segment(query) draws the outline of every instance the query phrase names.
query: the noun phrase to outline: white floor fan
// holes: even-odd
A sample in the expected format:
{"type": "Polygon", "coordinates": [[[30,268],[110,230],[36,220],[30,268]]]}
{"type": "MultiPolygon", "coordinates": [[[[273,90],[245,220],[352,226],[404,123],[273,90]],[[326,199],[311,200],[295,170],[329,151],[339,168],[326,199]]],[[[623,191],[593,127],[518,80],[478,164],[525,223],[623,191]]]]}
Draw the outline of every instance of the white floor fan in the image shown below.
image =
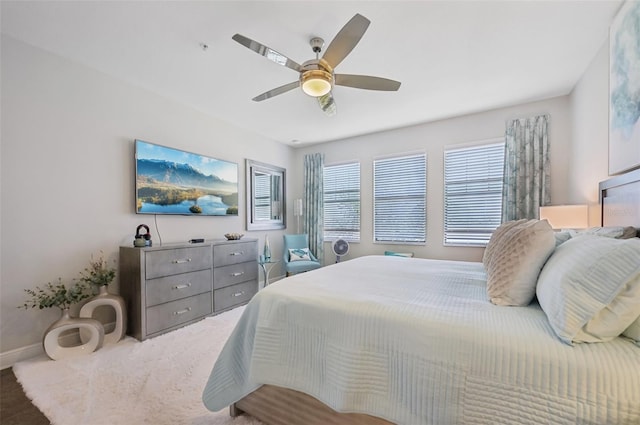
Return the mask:
{"type": "Polygon", "coordinates": [[[333,251],[336,256],[336,263],[340,262],[342,256],[345,256],[349,251],[349,244],[346,240],[342,239],[337,239],[337,240],[333,242],[332,247],[333,251]]]}

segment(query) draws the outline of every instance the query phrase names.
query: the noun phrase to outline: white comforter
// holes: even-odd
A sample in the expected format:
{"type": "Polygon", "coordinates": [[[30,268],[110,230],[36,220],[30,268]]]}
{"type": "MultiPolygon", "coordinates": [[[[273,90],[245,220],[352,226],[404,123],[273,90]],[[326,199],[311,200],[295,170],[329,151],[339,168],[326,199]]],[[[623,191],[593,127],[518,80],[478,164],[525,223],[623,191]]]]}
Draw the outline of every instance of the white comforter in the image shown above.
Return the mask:
{"type": "Polygon", "coordinates": [[[369,256],[341,263],[279,281],[261,291],[252,299],[218,359],[203,393],[204,404],[211,410],[219,411],[264,384],[287,387],[312,395],[337,411],[366,413],[400,424],[541,424],[640,424],[640,348],[621,337],[608,343],[565,345],[555,336],[543,312],[535,303],[527,307],[498,307],[487,301],[484,270],[481,264],[378,256],[369,256]]]}

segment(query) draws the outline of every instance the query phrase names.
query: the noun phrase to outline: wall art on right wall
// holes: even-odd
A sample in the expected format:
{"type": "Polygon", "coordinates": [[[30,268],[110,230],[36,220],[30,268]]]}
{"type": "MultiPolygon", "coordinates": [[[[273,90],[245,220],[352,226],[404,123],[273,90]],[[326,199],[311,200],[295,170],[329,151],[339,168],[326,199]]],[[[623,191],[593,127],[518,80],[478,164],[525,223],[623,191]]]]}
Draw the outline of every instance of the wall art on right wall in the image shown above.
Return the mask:
{"type": "Polygon", "coordinates": [[[640,167],[640,1],[628,1],[621,8],[611,25],[610,38],[610,66],[609,89],[610,93],[609,116],[609,175],[617,174],[640,167]]]}

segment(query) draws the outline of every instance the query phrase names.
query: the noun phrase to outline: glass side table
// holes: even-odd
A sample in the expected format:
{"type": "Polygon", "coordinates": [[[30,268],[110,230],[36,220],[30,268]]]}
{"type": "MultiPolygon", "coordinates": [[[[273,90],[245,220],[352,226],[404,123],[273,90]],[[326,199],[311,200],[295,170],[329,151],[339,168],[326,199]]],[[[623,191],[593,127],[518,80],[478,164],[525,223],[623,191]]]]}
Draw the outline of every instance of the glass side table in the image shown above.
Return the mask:
{"type": "Polygon", "coordinates": [[[258,263],[262,269],[263,270],[264,278],[264,287],[268,286],[269,284],[269,274],[274,265],[280,262],[272,259],[270,260],[259,260],[258,263]]]}

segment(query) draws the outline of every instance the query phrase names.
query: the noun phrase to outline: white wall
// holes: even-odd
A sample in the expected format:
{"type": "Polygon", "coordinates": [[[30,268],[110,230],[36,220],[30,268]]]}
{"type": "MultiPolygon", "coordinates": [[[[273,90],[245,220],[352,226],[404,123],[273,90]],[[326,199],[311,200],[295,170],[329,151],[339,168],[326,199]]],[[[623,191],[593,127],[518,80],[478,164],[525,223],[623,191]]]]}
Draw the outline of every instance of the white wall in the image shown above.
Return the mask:
{"type": "MultiPolygon", "coordinates": [[[[12,352],[39,343],[46,327],[58,317],[59,311],[20,310],[16,308],[25,301],[24,289],[62,278],[69,281],[88,265],[91,254],[98,254],[102,250],[107,258],[116,259],[119,245],[131,245],[137,225],[144,223],[151,227],[154,246],[159,243],[158,230],[164,242],[181,242],[197,237],[221,239],[226,232],[242,232],[263,242],[266,232],[250,233],[245,231],[244,161],[247,157],[291,169],[293,153],[291,148],[231,126],[195,110],[4,36],[1,49],[2,94],[1,231],[1,265],[0,352],[4,360],[20,358],[20,353],[12,352]],[[236,162],[239,166],[239,217],[202,217],[158,216],[156,226],[153,216],[136,215],[134,208],[134,153],[133,142],[135,138],[236,162]]],[[[268,233],[274,250],[281,251],[282,231],[268,233]]],[[[117,280],[111,288],[117,292],[117,280]]],[[[271,276],[280,275],[275,269],[271,276]]]]}
{"type": "MultiPolygon", "coordinates": [[[[293,172],[301,175],[304,154],[316,152],[325,153],[325,164],[355,160],[359,160],[361,164],[361,242],[352,244],[348,258],[371,254],[379,254],[388,249],[399,251],[413,251],[417,257],[471,261],[480,261],[484,248],[443,246],[443,153],[446,146],[503,137],[505,129],[505,123],[507,119],[547,113],[550,114],[551,196],[553,204],[567,203],[569,171],[567,160],[570,154],[571,138],[570,107],[568,95],[553,99],[479,113],[415,126],[322,144],[297,149],[293,172]],[[405,245],[382,245],[373,243],[372,162],[376,157],[418,151],[427,152],[427,242],[425,246],[405,245]]],[[[336,261],[328,242],[325,246],[325,263],[336,261]]],[[[302,195],[302,186],[300,182],[293,188],[297,198],[302,195]]]]}
{"type": "MultiPolygon", "coordinates": [[[[350,257],[376,253],[389,249],[411,249],[420,257],[479,261],[482,248],[443,247],[442,147],[502,136],[506,119],[543,113],[551,114],[550,135],[552,162],[552,203],[597,202],[597,182],[607,178],[608,43],[604,45],[573,92],[568,96],[314,146],[292,149],[226,124],[197,111],[3,36],[1,64],[2,68],[1,190],[0,358],[1,366],[27,352],[38,351],[44,329],[58,316],[56,311],[17,310],[24,299],[23,290],[59,278],[72,279],[85,267],[91,254],[103,250],[109,258],[116,258],[118,245],[131,243],[136,226],[142,222],[151,225],[155,244],[159,239],[152,217],[133,214],[133,138],[138,138],[240,163],[240,217],[158,217],[157,222],[164,242],[179,242],[195,237],[218,238],[228,231],[240,231],[263,241],[265,232],[251,234],[244,230],[244,161],[247,157],[287,168],[288,200],[302,195],[302,157],[309,152],[325,152],[327,163],[359,159],[362,167],[362,243],[352,245],[350,257]],[[428,212],[427,245],[416,248],[372,244],[372,160],[378,156],[424,149],[428,156],[428,212]]],[[[281,252],[281,233],[268,232],[274,253],[281,252]]],[[[295,230],[295,220],[289,206],[289,231],[295,230]]],[[[327,244],[326,263],[334,261],[327,244]]],[[[272,276],[282,273],[275,269],[272,276]]]]}
{"type": "Polygon", "coordinates": [[[608,41],[607,39],[570,95],[571,115],[571,120],[573,139],[570,153],[569,198],[568,202],[572,204],[589,204],[589,226],[599,226],[601,216],[598,198],[598,182],[608,178],[608,119],[609,89],[608,84],[609,66],[608,41]]]}

